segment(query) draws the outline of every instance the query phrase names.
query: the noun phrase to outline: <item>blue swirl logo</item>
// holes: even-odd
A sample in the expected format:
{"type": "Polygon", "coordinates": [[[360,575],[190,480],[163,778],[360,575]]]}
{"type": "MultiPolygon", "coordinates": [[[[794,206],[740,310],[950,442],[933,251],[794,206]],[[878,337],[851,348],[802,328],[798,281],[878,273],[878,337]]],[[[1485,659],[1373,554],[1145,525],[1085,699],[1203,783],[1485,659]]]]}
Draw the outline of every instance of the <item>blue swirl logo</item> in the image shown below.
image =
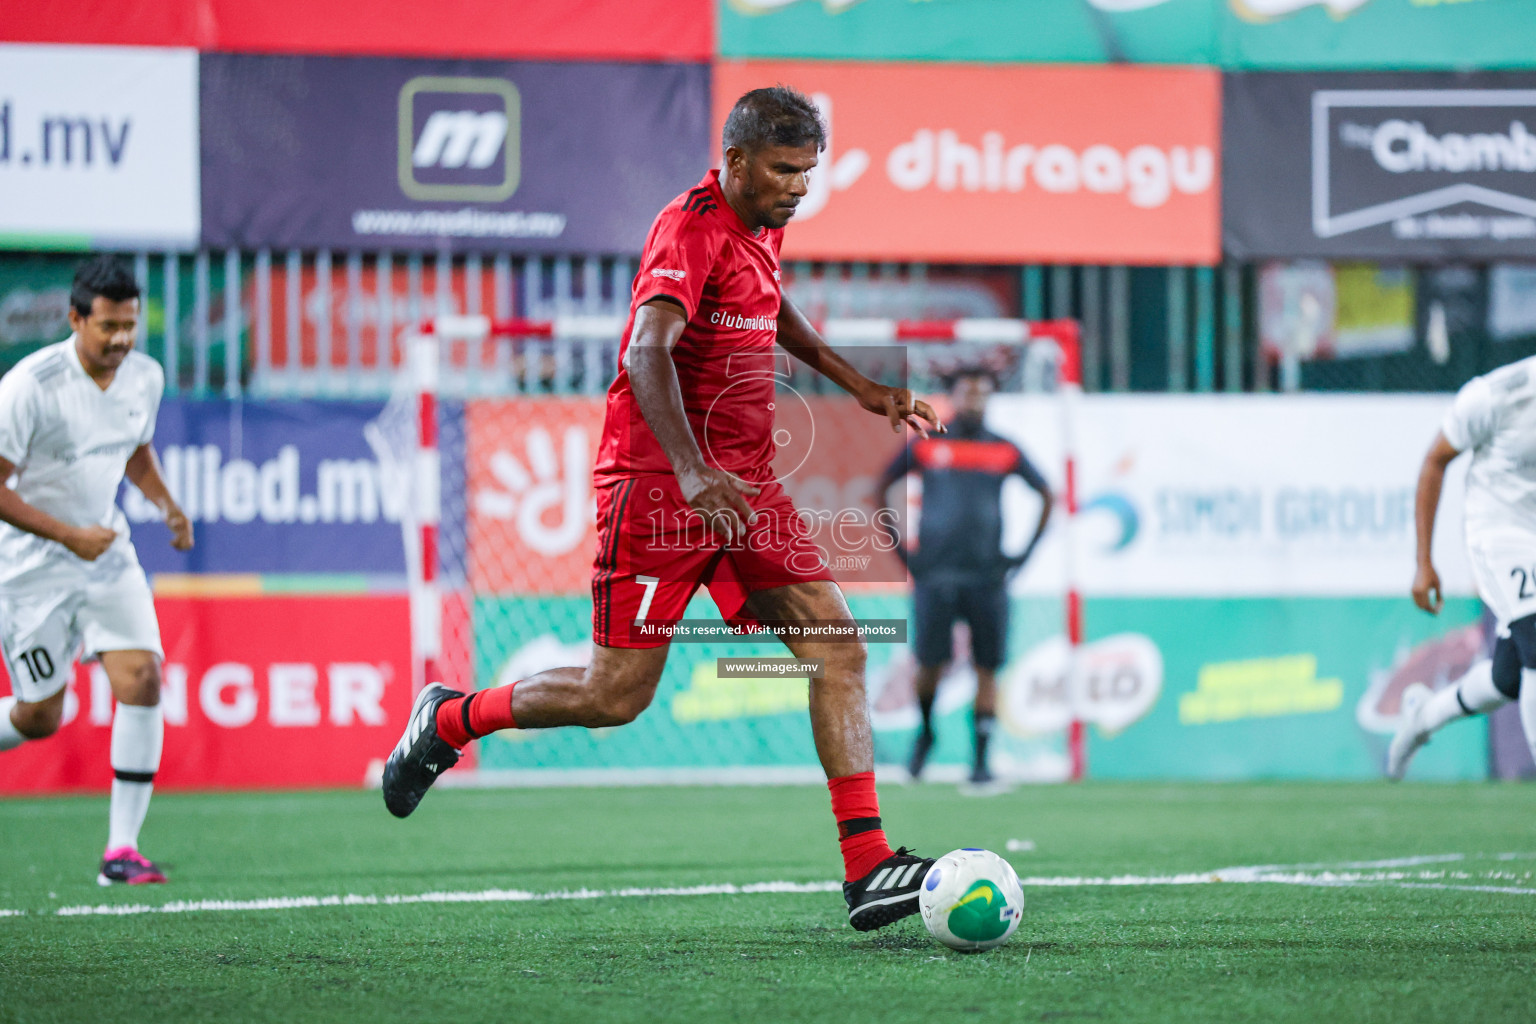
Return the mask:
{"type": "Polygon", "coordinates": [[[1135,539],[1139,531],[1139,515],[1133,503],[1122,493],[1111,491],[1097,495],[1079,507],[1079,515],[1102,511],[1113,515],[1119,524],[1119,535],[1104,549],[1110,552],[1119,552],[1128,547],[1135,539]]]}

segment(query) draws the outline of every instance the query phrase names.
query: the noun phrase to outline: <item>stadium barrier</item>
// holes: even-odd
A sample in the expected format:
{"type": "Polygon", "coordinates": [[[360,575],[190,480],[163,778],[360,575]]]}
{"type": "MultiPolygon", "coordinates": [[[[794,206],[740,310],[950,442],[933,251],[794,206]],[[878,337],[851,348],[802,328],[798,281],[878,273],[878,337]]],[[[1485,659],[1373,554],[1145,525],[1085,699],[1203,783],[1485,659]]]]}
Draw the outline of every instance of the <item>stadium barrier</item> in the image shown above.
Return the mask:
{"type": "MultiPolygon", "coordinates": [[[[1444,396],[1234,396],[1085,395],[1075,421],[1079,500],[1073,574],[1083,583],[1086,641],[1077,651],[1076,688],[1064,687],[1063,542],[1053,526],[1013,587],[1009,661],[1001,674],[995,762],[1009,777],[1059,781],[1070,774],[1064,734],[1073,715],[1085,722],[1094,778],[1376,778],[1407,684],[1453,680],[1485,643],[1460,539],[1458,473],[1449,475],[1435,546],[1449,601],[1440,617],[1423,616],[1403,593],[1413,554],[1411,503],[1415,468],[1444,411],[1444,396]]],[[[397,738],[411,695],[413,660],[403,529],[410,493],[386,450],[382,401],[237,401],[172,398],[163,405],[155,440],[172,490],[194,519],[199,546],[176,553],[154,511],[127,486],[121,499],[155,592],[167,651],[165,788],[359,785],[397,738]]],[[[460,685],[485,686],[584,658],[590,649],[591,467],[604,409],[596,396],[444,397],[439,402],[441,672],[460,685]]],[[[766,654],[763,646],[735,643],[677,645],[653,707],[630,727],[600,733],[565,729],[494,736],[472,748],[479,767],[465,781],[571,784],[582,781],[813,781],[818,770],[805,721],[804,681],[722,679],[718,658],[766,654]]],[[[93,670],[73,678],[70,721],[57,736],[6,755],[3,792],[105,788],[109,705],[93,670]]],[[[877,755],[883,769],[903,762],[917,718],[906,645],[870,644],[869,694],[877,755]]],[[[994,397],[992,427],[1025,448],[1058,490],[1064,485],[1059,403],[1028,391],[994,397]]],[[[962,658],[939,689],[936,771],[960,772],[968,754],[970,674],[962,658]]],[[[1488,772],[1488,733],[1471,725],[1439,736],[1414,769],[1425,778],[1481,778],[1488,772]]],[[[861,619],[904,620],[910,604],[901,586],[848,585],[849,604],[861,619]]],[[[1031,523],[1030,492],[1005,493],[1005,522],[1031,523]]],[[[795,501],[848,493],[830,468],[795,501]]],[[[887,432],[871,458],[879,466],[898,444],[887,432]]],[[[714,617],[702,597],[689,618],[714,617]]],[[[414,446],[415,406],[402,422],[414,446]]]]}

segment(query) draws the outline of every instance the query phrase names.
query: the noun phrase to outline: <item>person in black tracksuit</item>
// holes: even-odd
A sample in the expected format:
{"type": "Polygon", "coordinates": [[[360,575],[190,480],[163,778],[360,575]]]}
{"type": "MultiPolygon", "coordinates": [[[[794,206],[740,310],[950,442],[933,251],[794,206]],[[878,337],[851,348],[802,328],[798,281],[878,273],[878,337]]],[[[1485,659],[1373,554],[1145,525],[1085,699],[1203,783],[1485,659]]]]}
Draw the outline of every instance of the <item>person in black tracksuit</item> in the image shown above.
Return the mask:
{"type": "Polygon", "coordinates": [[[1008,619],[1007,579],[1026,562],[1044,532],[1054,501],[1048,483],[1017,446],[983,426],[985,408],[995,386],[991,373],[981,370],[961,370],[951,381],[951,396],[956,414],[948,433],[914,441],[901,452],[882,475],[877,492],[882,506],[892,484],[909,473],[922,474],[921,518],[916,549],[908,552],[893,530],[889,530],[914,579],[913,634],[918,666],[916,686],[922,722],[908,766],[914,778],[919,777],[934,742],[932,710],[938,683],[951,656],[953,624],[959,619],[968,623],[977,690],[973,713],[975,743],[972,782],[988,782],[992,777],[987,764],[987,745],[995,722],[997,670],[1004,662],[1008,619]],[[1043,498],[1034,535],[1022,553],[1009,557],[1002,552],[1002,489],[1009,475],[1017,475],[1043,498]]]}

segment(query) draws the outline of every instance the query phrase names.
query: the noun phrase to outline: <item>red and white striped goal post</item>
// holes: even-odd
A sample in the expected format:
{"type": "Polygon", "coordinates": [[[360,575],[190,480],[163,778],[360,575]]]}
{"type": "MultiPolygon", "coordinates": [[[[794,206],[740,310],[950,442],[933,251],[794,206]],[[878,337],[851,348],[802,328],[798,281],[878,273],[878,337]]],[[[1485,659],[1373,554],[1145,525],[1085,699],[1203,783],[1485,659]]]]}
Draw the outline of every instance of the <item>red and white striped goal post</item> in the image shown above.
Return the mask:
{"type": "MultiPolygon", "coordinates": [[[[424,679],[434,679],[441,650],[441,606],[437,574],[438,525],[440,517],[437,438],[438,343],[444,341],[483,341],[493,338],[589,341],[619,340],[627,320],[620,316],[573,315],[544,319],[495,319],[484,316],[443,316],[425,321],[408,344],[408,365],[416,395],[419,420],[416,462],[417,478],[433,482],[417,491],[421,554],[416,583],[423,600],[412,608],[413,634],[424,679]]],[[[829,318],[813,324],[828,344],[854,346],[952,342],[1009,345],[1051,344],[1057,349],[1064,462],[1063,557],[1066,595],[1065,630],[1073,654],[1069,671],[1076,675],[1077,652],[1083,641],[1083,603],[1076,570],[1077,467],[1074,423],[1081,386],[1080,327],[1073,319],[1034,320],[999,318],[964,318],[948,320],[906,320],[883,318],[829,318]]],[[[1069,776],[1075,782],[1086,775],[1086,742],[1083,722],[1075,710],[1068,730],[1069,776]]],[[[1067,687],[1075,700],[1076,685],[1067,687]]]]}

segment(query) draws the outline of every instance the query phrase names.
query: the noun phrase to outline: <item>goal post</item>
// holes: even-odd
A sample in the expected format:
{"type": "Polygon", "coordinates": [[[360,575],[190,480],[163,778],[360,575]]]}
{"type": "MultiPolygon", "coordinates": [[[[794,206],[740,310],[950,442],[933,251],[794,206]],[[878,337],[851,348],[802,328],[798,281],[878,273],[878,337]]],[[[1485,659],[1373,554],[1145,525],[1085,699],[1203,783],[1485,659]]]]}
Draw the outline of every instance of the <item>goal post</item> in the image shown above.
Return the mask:
{"type": "MultiPolygon", "coordinates": [[[[497,320],[473,316],[445,316],[426,321],[406,336],[395,388],[368,434],[388,485],[407,490],[402,527],[409,583],[413,686],[437,679],[463,691],[482,688],[558,665],[585,663],[590,635],[588,574],[593,550],[591,472],[602,415],[602,397],[612,380],[624,319],[617,317],[579,316],[540,320],[497,320]]],[[[1075,546],[1078,475],[1074,425],[1081,393],[1079,326],[1074,320],[975,319],[910,321],[828,318],[815,326],[834,348],[899,347],[913,391],[931,392],[949,371],[975,361],[1003,369],[1004,390],[1047,395],[1055,404],[1060,479],[1057,512],[1062,634],[1068,646],[1065,689],[1073,703],[1065,734],[1066,763],[1059,777],[1081,779],[1086,771],[1085,733],[1076,709],[1076,651],[1083,641],[1083,613],[1075,546]]],[[[698,765],[677,754],[675,736],[654,739],[654,755],[604,736],[537,761],[526,748],[468,762],[477,782],[781,780],[815,775],[783,764],[804,761],[807,749],[778,726],[753,734],[754,715],[789,714],[794,698],[764,689],[730,693],[697,664],[674,685],[674,726],[708,729],[709,759],[698,765]]],[[[891,600],[860,597],[883,609],[891,600]]]]}

